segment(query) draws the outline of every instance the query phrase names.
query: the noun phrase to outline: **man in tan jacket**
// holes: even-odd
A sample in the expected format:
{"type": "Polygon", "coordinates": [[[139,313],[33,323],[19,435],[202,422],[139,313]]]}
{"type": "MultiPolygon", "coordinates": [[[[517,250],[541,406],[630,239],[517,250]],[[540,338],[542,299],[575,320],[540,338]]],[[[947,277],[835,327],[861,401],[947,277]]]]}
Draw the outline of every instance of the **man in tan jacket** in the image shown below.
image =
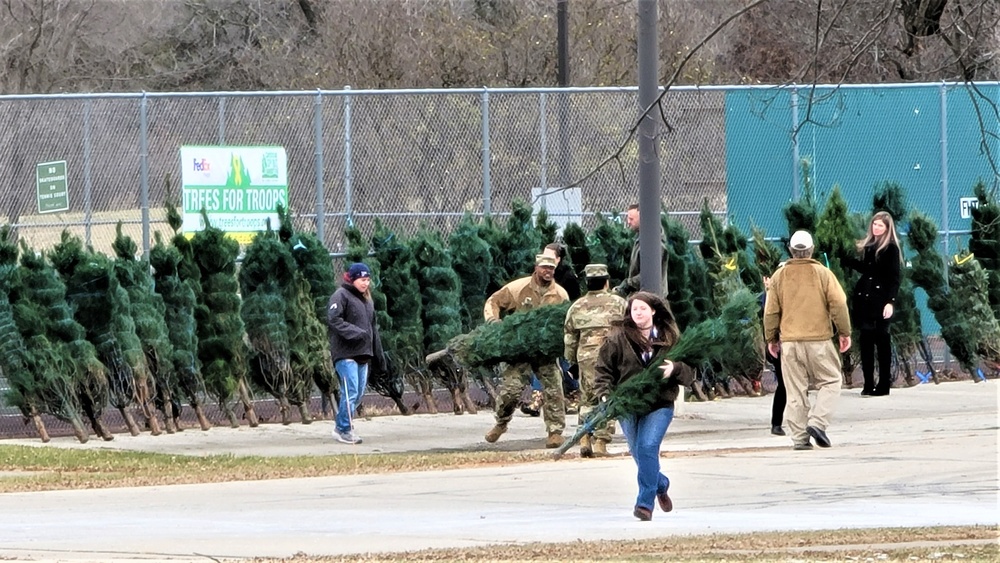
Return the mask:
{"type": "MultiPolygon", "coordinates": [[[[529,381],[532,371],[536,373],[543,387],[544,400],[542,412],[548,436],[545,447],[556,448],[563,444],[562,434],[565,427],[565,414],[561,372],[554,361],[546,365],[532,365],[525,363],[505,365],[501,378],[501,386],[496,407],[496,425],[484,436],[487,442],[496,442],[507,429],[524,387],[529,381]]],[[[498,322],[503,315],[542,306],[562,303],[569,300],[567,292],[553,280],[556,264],[555,258],[540,253],[536,258],[533,274],[510,282],[488,297],[484,307],[484,317],[487,322],[498,322]]]]}
{"type": "Polygon", "coordinates": [[[845,293],[833,273],[827,268],[812,258],[813,242],[810,233],[801,230],[794,233],[789,244],[792,258],[773,274],[767,293],[764,315],[764,328],[768,351],[775,357],[780,357],[787,394],[785,414],[795,451],[812,449],[810,437],[821,447],[830,447],[831,443],[826,434],[828,423],[840,394],[841,380],[841,356],[851,345],[851,328],[845,293]],[[815,404],[810,407],[808,392],[811,386],[817,390],[815,404]],[[839,354],[832,341],[835,327],[839,340],[839,354]]]}

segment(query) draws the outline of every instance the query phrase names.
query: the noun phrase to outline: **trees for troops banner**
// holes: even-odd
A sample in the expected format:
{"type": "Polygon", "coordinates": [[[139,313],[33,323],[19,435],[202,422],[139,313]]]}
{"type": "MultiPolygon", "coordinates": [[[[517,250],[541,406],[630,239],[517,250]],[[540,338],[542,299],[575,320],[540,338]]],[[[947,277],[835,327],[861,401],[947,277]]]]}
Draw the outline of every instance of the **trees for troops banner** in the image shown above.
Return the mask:
{"type": "Polygon", "coordinates": [[[279,218],[275,210],[277,204],[288,206],[287,171],[287,156],[284,148],[279,146],[244,147],[232,146],[185,146],[180,149],[182,168],[182,185],[183,233],[190,234],[205,229],[205,224],[201,213],[204,208],[212,226],[219,228],[242,244],[248,244],[257,232],[266,229],[266,220],[270,217],[272,229],[278,229],[279,218]]]}

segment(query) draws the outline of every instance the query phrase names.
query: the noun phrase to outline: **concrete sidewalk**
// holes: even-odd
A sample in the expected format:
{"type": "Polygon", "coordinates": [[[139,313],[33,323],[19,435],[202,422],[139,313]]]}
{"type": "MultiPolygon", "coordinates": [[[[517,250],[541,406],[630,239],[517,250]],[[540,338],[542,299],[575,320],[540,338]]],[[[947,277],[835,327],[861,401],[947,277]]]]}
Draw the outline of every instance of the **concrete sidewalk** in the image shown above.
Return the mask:
{"type": "MultiPolygon", "coordinates": [[[[673,513],[655,512],[653,522],[637,522],[631,514],[636,489],[634,464],[627,456],[601,460],[568,459],[523,465],[429,472],[124,489],[65,491],[0,495],[0,510],[8,519],[0,529],[0,557],[52,561],[204,561],[196,553],[216,557],[289,556],[297,552],[320,555],[470,546],[514,542],[643,538],[706,533],[1000,523],[998,504],[998,394],[996,382],[957,382],[893,390],[889,397],[860,398],[856,390],[845,390],[829,433],[834,448],[792,452],[790,439],[769,435],[770,396],[685,404],[665,439],[663,467],[672,480],[673,513]]],[[[443,450],[541,450],[544,436],[542,420],[518,416],[498,444],[486,444],[481,437],[493,425],[491,412],[474,415],[427,415],[378,417],[356,423],[364,443],[353,447],[332,441],[332,423],[198,431],[152,437],[117,436],[115,442],[80,445],[71,439],[53,439],[50,446],[89,449],[101,447],[194,454],[227,452],[237,455],[310,455],[443,450]]],[[[611,451],[625,454],[620,436],[611,451]]],[[[39,443],[22,440],[3,443],[39,443]]]]}

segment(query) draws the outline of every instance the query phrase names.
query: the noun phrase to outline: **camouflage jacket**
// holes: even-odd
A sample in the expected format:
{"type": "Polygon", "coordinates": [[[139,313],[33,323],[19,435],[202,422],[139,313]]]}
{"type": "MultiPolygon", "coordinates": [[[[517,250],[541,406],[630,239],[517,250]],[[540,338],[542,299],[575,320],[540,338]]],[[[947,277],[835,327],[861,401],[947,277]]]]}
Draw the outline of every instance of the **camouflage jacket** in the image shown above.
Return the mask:
{"type": "Polygon", "coordinates": [[[564,328],[564,357],[571,363],[577,363],[580,357],[588,355],[596,356],[602,342],[610,329],[612,321],[623,319],[626,307],[626,300],[608,291],[591,291],[572,304],[567,313],[564,328]]]}

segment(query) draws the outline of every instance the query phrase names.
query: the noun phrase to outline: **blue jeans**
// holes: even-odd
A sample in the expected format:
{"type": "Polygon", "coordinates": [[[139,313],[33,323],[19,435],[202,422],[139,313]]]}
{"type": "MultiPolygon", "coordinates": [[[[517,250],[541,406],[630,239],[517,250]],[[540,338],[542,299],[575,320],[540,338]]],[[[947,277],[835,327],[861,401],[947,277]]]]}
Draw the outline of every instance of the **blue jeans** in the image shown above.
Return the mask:
{"type": "Polygon", "coordinates": [[[342,359],[335,362],[335,368],[339,376],[340,394],[338,409],[336,416],[336,430],[342,433],[349,432],[352,428],[351,418],[356,414],[356,410],[365,391],[368,375],[368,364],[359,364],[353,359],[342,359]]]}
{"type": "Polygon", "coordinates": [[[669,479],[660,472],[660,446],[674,415],[674,408],[660,408],[646,415],[639,417],[632,416],[624,417],[618,421],[626,438],[631,454],[638,468],[637,478],[639,490],[635,506],[653,510],[656,495],[668,489],[670,484],[669,479]]]}

